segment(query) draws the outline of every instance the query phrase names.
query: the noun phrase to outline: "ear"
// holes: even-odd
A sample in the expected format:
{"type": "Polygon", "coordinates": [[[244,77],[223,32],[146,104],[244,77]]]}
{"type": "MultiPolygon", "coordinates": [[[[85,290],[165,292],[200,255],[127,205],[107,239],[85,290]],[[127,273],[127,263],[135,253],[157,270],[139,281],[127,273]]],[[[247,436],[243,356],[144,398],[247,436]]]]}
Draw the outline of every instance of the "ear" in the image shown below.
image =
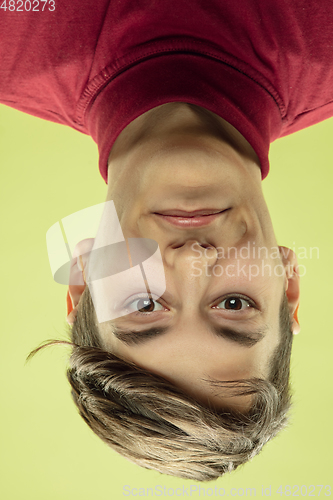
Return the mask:
{"type": "Polygon", "coordinates": [[[292,318],[292,330],[294,334],[299,334],[300,328],[298,317],[298,313],[300,296],[300,279],[296,254],[290,249],[282,246],[280,246],[279,249],[282,260],[286,273],[286,282],[285,289],[288,301],[290,314],[292,318]]]}
{"type": "Polygon", "coordinates": [[[75,248],[72,257],[70,267],[70,272],[69,285],[66,298],[67,308],[67,316],[66,320],[69,325],[73,324],[76,316],[79,302],[86,286],[86,280],[85,271],[94,242],[94,237],[80,241],[75,248]]]}

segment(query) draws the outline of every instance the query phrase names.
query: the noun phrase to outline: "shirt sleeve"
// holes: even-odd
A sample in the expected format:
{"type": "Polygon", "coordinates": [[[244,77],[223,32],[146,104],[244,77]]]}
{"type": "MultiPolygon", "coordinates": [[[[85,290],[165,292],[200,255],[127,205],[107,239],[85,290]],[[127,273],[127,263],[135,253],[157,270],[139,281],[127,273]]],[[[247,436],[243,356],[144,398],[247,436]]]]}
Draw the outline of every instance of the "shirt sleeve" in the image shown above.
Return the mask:
{"type": "Polygon", "coordinates": [[[4,104],[30,114],[52,121],[68,125],[80,129],[75,122],[76,105],[89,79],[90,71],[99,34],[102,28],[105,10],[110,2],[103,0],[96,2],[89,0],[55,0],[23,2],[16,0],[11,3],[15,10],[9,10],[9,0],[6,0],[6,9],[0,9],[0,31],[1,35],[0,50],[0,102],[4,104]],[[25,10],[31,5],[31,11],[25,10]]]}

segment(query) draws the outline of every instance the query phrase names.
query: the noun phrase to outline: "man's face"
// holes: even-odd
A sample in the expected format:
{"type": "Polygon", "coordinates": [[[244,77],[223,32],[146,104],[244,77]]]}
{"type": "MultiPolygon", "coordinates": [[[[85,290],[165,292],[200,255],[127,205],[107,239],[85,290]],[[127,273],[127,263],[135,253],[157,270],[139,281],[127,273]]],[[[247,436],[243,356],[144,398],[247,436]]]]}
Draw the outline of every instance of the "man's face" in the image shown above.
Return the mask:
{"type": "Polygon", "coordinates": [[[262,194],[260,169],[254,162],[241,159],[231,147],[212,141],[206,146],[204,137],[199,146],[193,136],[183,137],[181,143],[176,136],[157,148],[140,142],[124,157],[116,158],[109,173],[109,199],[113,199],[125,238],[151,238],[158,242],[163,261],[166,281],[166,292],[149,303],[143,301],[138,294],[129,296],[126,302],[126,315],[112,321],[98,324],[104,346],[115,354],[171,381],[203,404],[217,407],[230,406],[241,410],[249,406],[248,397],[221,397],[208,381],[213,380],[229,381],[256,377],[267,378],[269,374],[269,361],[279,342],[279,310],[286,284],[285,258],[282,264],[268,211],[262,194]],[[165,211],[190,211],[201,210],[221,212],[213,217],[205,216],[192,223],[174,215],[167,217],[165,211]]]}

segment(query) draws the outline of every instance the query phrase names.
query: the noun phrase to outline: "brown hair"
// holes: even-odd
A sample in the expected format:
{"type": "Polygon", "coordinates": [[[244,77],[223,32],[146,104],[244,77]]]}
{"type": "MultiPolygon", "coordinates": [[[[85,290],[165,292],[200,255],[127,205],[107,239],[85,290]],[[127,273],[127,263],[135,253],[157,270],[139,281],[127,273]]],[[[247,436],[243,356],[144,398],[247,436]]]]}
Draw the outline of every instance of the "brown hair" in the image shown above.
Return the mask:
{"type": "MultiPolygon", "coordinates": [[[[259,453],[265,443],[277,434],[287,424],[287,413],[290,407],[289,369],[292,341],[292,334],[287,300],[285,292],[280,307],[280,343],[271,357],[269,380],[256,379],[213,383],[220,390],[233,391],[233,395],[253,395],[251,410],[246,415],[230,410],[218,412],[204,407],[166,380],[119,358],[103,349],[94,317],[94,306],[87,286],[80,302],[75,322],[70,330],[72,352],[67,376],[72,388],[72,396],[81,416],[95,433],[113,449],[131,461],[143,467],[179,477],[200,481],[214,480],[226,472],[230,472],[259,453]]],[[[29,357],[47,345],[67,342],[61,341],[48,341],[31,353],[29,357]]]]}

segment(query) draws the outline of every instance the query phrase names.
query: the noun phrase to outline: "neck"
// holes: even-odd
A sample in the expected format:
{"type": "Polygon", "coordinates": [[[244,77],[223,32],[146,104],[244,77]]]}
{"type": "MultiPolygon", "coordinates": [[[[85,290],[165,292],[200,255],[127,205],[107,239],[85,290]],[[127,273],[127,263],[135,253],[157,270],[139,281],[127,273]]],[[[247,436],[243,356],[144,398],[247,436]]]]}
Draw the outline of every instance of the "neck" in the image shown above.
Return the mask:
{"type": "Polygon", "coordinates": [[[219,140],[230,146],[242,156],[245,157],[255,163],[260,167],[260,163],[257,155],[252,147],[244,137],[229,123],[214,113],[202,107],[191,104],[179,102],[172,102],[154,108],[141,115],[130,123],[119,135],[113,146],[109,158],[109,174],[112,174],[110,168],[115,160],[121,156],[127,155],[130,151],[143,141],[149,139],[150,142],[160,143],[172,136],[178,135],[180,138],[205,136],[219,140]]]}

